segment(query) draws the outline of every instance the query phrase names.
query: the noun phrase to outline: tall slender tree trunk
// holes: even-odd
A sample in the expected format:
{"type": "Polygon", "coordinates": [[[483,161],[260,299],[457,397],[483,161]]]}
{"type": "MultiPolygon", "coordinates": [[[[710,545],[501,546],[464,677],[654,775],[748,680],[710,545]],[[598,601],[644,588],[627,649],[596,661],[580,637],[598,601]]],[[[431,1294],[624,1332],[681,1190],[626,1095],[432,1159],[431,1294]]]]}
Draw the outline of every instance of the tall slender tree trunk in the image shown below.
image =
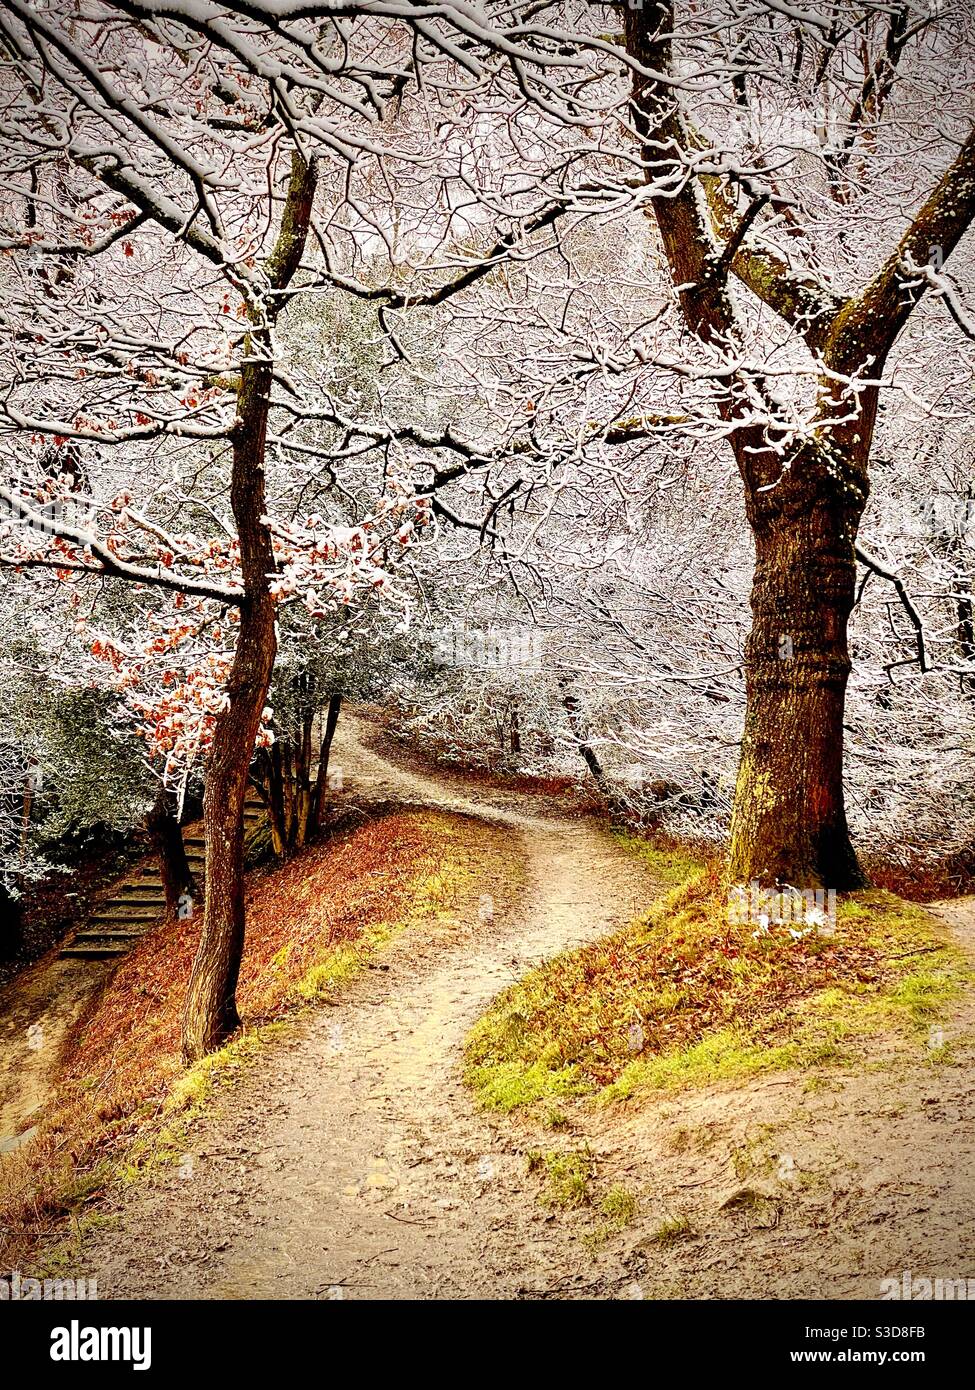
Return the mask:
{"type": "Polygon", "coordinates": [[[846,630],[855,595],[855,521],[849,512],[822,501],[800,516],[776,511],[755,527],[756,562],[751,599],[753,622],[746,646],[746,715],[731,827],[730,876],[737,881],[785,882],[801,888],[822,885],[845,891],[864,881],[849,837],[843,791],[844,705],[850,665],[846,630]]]}
{"type": "MultiPolygon", "coordinates": [[[[956,638],[959,654],[965,663],[975,663],[975,605],[973,601],[972,578],[963,560],[960,535],[956,535],[950,541],[947,549],[955,598],[956,628],[956,638]]],[[[960,678],[960,688],[968,697],[975,693],[975,677],[964,672],[960,678]]]]}
{"type": "Polygon", "coordinates": [[[189,1062],[215,1049],[239,1024],[236,990],[244,941],[244,809],[250,764],[270,684],[276,652],[275,606],[266,581],[274,566],[269,533],[260,520],[265,515],[263,458],[271,374],[266,363],[249,363],[242,386],[241,424],[235,437],[231,499],[240,541],[246,598],[241,607],[239,632],[227,688],[229,706],[217,722],[206,768],[204,803],[206,886],[203,926],[184,1007],[183,1052],[189,1062]]]}
{"type": "Polygon", "coordinates": [[[320,798],[328,765],[328,754],[340,697],[332,696],[329,732],[324,740],[321,771],[312,783],[313,729],[316,713],[314,688],[306,677],[302,677],[295,688],[300,697],[301,716],[296,733],[280,734],[269,748],[263,749],[256,760],[252,775],[268,814],[274,852],[282,858],[306,845],[317,827],[315,816],[316,798],[320,798]]]}
{"type": "Polygon", "coordinates": [[[271,833],[272,845],[275,854],[280,857],[285,853],[286,834],[282,761],[280,743],[277,739],[269,749],[265,751],[263,759],[266,771],[264,782],[266,805],[271,833]]]}
{"type": "Polygon", "coordinates": [[[311,821],[313,790],[311,780],[312,746],[312,736],[314,717],[314,709],[307,708],[302,720],[300,744],[296,751],[296,791],[295,844],[302,847],[307,843],[311,821]]]}
{"type": "MultiPolygon", "coordinates": [[[[244,809],[251,760],[269,689],[276,653],[275,608],[268,583],[275,566],[271,535],[265,523],[265,453],[273,369],[272,327],[281,301],[271,297],[261,309],[251,306],[255,326],[248,336],[238,392],[238,419],[232,438],[231,507],[238,533],[243,591],[238,637],[226,691],[227,707],[217,720],[206,768],[204,803],[206,890],[203,925],[184,1006],[182,1037],[184,1058],[192,1062],[218,1046],[239,1025],[236,992],[244,941],[244,809]]],[[[272,295],[287,287],[300,264],[307,238],[316,183],[314,168],[294,153],[279,236],[264,268],[272,295]]]]}

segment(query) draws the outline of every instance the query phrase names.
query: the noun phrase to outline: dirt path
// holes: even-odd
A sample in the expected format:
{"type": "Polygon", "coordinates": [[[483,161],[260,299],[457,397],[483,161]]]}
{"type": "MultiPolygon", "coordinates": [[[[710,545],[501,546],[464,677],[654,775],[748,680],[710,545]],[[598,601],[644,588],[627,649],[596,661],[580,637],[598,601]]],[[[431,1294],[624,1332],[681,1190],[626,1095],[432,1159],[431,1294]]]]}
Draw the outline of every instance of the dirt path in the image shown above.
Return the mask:
{"type": "MultiPolygon", "coordinates": [[[[201,1125],[187,1159],[115,1199],[113,1226],[88,1239],[78,1273],[97,1276],[102,1296],[217,1298],[767,1298],[878,1297],[886,1277],[975,1277],[975,1016],[968,998],[945,1027],[951,1047],[936,1057],[894,1039],[876,1044],[867,1063],[768,1077],[599,1111],[582,1101],[562,1104],[569,1126],[556,1132],[508,1117],[479,1115],[460,1079],[461,1048],[467,1029],[499,989],[543,957],[599,935],[646,905],[656,891],[613,841],[588,821],[563,818],[528,797],[492,793],[465,798],[368,750],[348,720],[334,756],[353,795],[383,795],[488,818],[511,831],[513,853],[528,860],[528,883],[497,884],[497,915],[486,925],[472,909],[466,941],[405,936],[387,958],[388,969],[366,972],[339,1007],[323,1009],[263,1068],[236,1087],[224,1111],[201,1125]],[[637,1217],[625,1230],[609,1233],[595,1208],[555,1212],[538,1203],[543,1180],[527,1168],[529,1151],[589,1150],[598,1194],[619,1183],[638,1199],[637,1217]]],[[[975,909],[971,901],[942,905],[941,915],[975,946],[975,909]]]]}
{"type": "Polygon", "coordinates": [[[531,800],[502,793],[463,799],[433,780],[393,766],[361,743],[348,716],[332,757],[353,797],[382,797],[484,817],[511,830],[514,854],[527,858],[528,878],[515,913],[506,908],[507,884],[498,884],[496,920],[484,923],[474,906],[466,941],[447,947],[439,940],[405,939],[385,958],[389,969],[367,973],[341,1006],[321,1011],[293,1045],[235,1090],[230,1111],[206,1126],[179,1177],[171,1171],[132,1191],[119,1207],[119,1228],[86,1247],[85,1265],[97,1274],[103,1296],[252,1298],[325,1296],[341,1286],[345,1297],[477,1297],[545,1290],[558,1281],[590,1279],[586,1252],[536,1205],[537,1180],[527,1179],[525,1158],[506,1125],[475,1113],[460,1077],[461,1046],[471,1024],[500,990],[538,961],[602,934],[652,901],[656,888],[603,830],[586,822],[533,813],[531,800]]]}

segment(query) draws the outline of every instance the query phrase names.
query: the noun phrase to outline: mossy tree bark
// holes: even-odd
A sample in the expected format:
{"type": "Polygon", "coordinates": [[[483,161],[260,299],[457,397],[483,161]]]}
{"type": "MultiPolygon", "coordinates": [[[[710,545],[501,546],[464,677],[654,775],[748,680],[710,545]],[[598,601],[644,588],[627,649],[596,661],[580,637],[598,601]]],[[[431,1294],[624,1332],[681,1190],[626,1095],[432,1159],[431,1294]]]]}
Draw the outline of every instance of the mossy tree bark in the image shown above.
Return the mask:
{"type": "Polygon", "coordinates": [[[273,366],[272,330],[282,302],[280,295],[298,270],[307,240],[316,183],[314,166],[294,154],[279,237],[265,267],[268,289],[264,305],[251,307],[252,320],[239,385],[238,421],[232,438],[231,506],[239,538],[243,592],[238,636],[227,687],[227,707],[217,721],[207,762],[204,801],[206,889],[203,923],[184,1008],[182,1036],[184,1059],[192,1062],[218,1046],[239,1025],[236,990],[244,941],[244,806],[256,738],[267,699],[276,652],[275,609],[268,582],[275,566],[270,533],[265,523],[265,455],[273,366]]]}
{"type": "Polygon", "coordinates": [[[848,832],[843,791],[843,725],[846,687],[850,668],[846,629],[856,590],[853,540],[857,517],[828,497],[813,499],[803,511],[783,513],[778,506],[755,525],[756,564],[751,597],[753,620],[746,646],[746,714],[731,828],[730,873],[734,880],[788,883],[804,887],[819,883],[846,890],[862,881],[848,832]]]}
{"type": "MultiPolygon", "coordinates": [[[[712,176],[688,179],[687,151],[700,151],[704,143],[681,111],[679,89],[635,71],[633,79],[634,126],[642,151],[647,181],[659,190],[649,198],[686,324],[700,342],[723,351],[743,340],[727,285],[732,273],[791,325],[824,365],[815,437],[799,444],[776,438],[774,426],[753,423],[763,384],[756,373],[735,372],[717,402],[736,456],[757,556],[751,600],[753,622],[746,648],[746,717],[732,818],[730,870],[735,879],[848,889],[863,881],[848,831],[843,788],[844,706],[850,665],[846,630],[855,595],[856,533],[868,493],[868,465],[878,401],[877,385],[849,385],[855,379],[877,381],[898,334],[929,283],[923,271],[935,251],[941,265],[975,217],[975,129],[892,253],[859,295],[842,300],[812,275],[798,273],[754,233],[769,197],[759,197],[740,215],[728,187],[712,176]]],[[[650,0],[624,12],[627,51],[650,73],[672,74],[673,0],[650,0]]],[[[768,420],[776,418],[774,402],[768,400],[768,420]]]]}

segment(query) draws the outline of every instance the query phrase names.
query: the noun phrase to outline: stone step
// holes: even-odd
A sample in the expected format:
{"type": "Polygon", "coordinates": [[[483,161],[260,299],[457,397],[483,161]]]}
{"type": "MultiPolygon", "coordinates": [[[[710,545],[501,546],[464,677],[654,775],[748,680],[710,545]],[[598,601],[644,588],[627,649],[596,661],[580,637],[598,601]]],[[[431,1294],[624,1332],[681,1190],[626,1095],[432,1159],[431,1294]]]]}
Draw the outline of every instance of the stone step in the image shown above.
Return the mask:
{"type": "Polygon", "coordinates": [[[162,906],[150,903],[140,905],[126,904],[120,907],[110,910],[104,907],[90,917],[89,921],[95,923],[117,923],[126,921],[141,922],[152,922],[157,918],[162,910],[162,906]]]}
{"type": "Polygon", "coordinates": [[[81,929],[76,932],[72,945],[87,945],[105,942],[110,943],[116,942],[123,943],[138,939],[145,935],[145,930],[132,929],[104,930],[81,929]]]}
{"type": "Polygon", "coordinates": [[[147,907],[160,910],[165,906],[165,897],[160,883],[158,888],[151,885],[147,886],[146,891],[138,895],[131,895],[117,896],[107,900],[101,904],[101,911],[115,909],[126,910],[147,907]]]}
{"type": "MultiPolygon", "coordinates": [[[[162,891],[162,882],[161,875],[158,865],[149,864],[140,873],[140,884],[144,886],[146,890],[162,891]]],[[[198,860],[189,860],[189,867],[194,876],[199,878],[203,876],[205,866],[202,857],[198,860]]]]}
{"type": "MultiPolygon", "coordinates": [[[[158,870],[146,869],[143,881],[148,889],[152,891],[153,899],[161,901],[165,898],[161,879],[158,870]]],[[[198,890],[202,887],[205,876],[202,864],[198,867],[191,866],[198,890]]],[[[129,901],[136,903],[135,899],[129,901]]]]}
{"type": "MultiPolygon", "coordinates": [[[[157,860],[153,859],[146,862],[140,872],[139,877],[141,881],[148,874],[160,875],[160,867],[157,860]]],[[[205,857],[203,851],[194,848],[185,856],[192,869],[196,864],[203,865],[205,857]]]]}
{"type": "MultiPolygon", "coordinates": [[[[197,860],[202,861],[205,855],[206,848],[204,839],[202,838],[184,841],[184,847],[187,859],[192,863],[197,860]]],[[[252,826],[245,821],[245,836],[262,823],[256,821],[252,826]]]]}
{"type": "MultiPolygon", "coordinates": [[[[127,880],[115,892],[59,952],[60,957],[97,960],[120,957],[161,918],[165,910],[165,896],[158,862],[151,858],[127,880]]],[[[188,863],[202,896],[205,862],[205,840],[201,823],[184,829],[184,847],[188,863]]],[[[243,816],[245,833],[252,833],[266,818],[265,809],[260,801],[247,799],[243,816]]]]}
{"type": "Polygon", "coordinates": [[[121,956],[127,954],[129,948],[128,943],[107,943],[93,946],[79,945],[70,945],[63,948],[59,954],[61,958],[80,958],[92,960],[106,959],[121,956]]]}

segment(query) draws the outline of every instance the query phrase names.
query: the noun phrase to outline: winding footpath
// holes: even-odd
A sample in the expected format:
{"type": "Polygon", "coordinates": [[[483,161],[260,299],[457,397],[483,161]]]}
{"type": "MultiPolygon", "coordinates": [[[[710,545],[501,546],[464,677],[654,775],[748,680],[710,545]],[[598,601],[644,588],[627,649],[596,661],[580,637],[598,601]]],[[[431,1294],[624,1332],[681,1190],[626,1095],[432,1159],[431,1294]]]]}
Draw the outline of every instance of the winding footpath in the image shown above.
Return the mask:
{"type": "Polygon", "coordinates": [[[98,1277],[101,1296],[255,1298],[465,1298],[541,1294],[562,1283],[591,1280],[588,1256],[536,1203],[538,1181],[527,1177],[525,1156],[509,1125],[478,1114],[461,1080],[462,1046],[469,1028],[499,990],[543,959],[605,933],[649,904],[657,888],[603,830],[589,822],[538,814],[534,797],[458,795],[438,781],[400,769],[364,746],[354,718],[346,715],[331,758],[352,793],[486,819],[511,833],[514,852],[529,866],[514,910],[504,907],[507,885],[497,885],[495,920],[482,923],[475,902],[462,932],[448,941],[409,933],[333,1007],[318,1010],[296,1040],[269,1053],[268,1065],[236,1086],[225,1113],[204,1123],[180,1171],[169,1169],[119,1199],[117,1227],[85,1244],[84,1265],[98,1277]]]}

